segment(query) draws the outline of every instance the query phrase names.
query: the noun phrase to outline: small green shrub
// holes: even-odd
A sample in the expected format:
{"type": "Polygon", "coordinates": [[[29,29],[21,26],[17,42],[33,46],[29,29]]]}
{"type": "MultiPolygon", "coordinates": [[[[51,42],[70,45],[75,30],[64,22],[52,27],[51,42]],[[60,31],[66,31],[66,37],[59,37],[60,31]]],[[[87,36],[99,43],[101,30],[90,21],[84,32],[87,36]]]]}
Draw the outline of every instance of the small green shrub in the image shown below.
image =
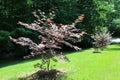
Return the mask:
{"type": "Polygon", "coordinates": [[[7,37],[11,34],[10,33],[6,31],[0,30],[0,47],[1,45],[0,50],[0,59],[2,59],[8,56],[9,52],[13,49],[13,45],[9,39],[9,37],[7,37]]]}

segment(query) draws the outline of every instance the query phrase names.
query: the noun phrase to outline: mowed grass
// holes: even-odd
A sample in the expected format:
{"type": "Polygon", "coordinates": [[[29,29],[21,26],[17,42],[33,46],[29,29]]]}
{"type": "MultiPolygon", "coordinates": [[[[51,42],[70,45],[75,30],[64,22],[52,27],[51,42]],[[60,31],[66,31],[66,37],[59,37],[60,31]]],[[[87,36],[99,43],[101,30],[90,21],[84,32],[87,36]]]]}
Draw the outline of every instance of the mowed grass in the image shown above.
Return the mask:
{"type": "MultiPolygon", "coordinates": [[[[120,45],[110,45],[112,46],[107,46],[109,47],[100,53],[93,53],[94,50],[92,48],[90,49],[80,51],[76,52],[72,52],[68,54],[66,54],[67,56],[70,60],[70,62],[65,62],[61,64],[60,63],[56,63],[56,68],[65,71],[66,73],[65,78],[64,76],[62,80],[120,80],[120,45]]],[[[35,64],[39,62],[39,59],[34,59],[36,60],[28,60],[20,61],[16,61],[17,64],[9,65],[10,66],[5,66],[0,68],[0,80],[16,80],[20,77],[27,76],[34,72],[38,70],[33,67],[34,65],[35,64]]],[[[6,64],[10,64],[12,63],[8,63],[6,64]]],[[[51,63],[54,64],[54,62],[51,63]]]]}

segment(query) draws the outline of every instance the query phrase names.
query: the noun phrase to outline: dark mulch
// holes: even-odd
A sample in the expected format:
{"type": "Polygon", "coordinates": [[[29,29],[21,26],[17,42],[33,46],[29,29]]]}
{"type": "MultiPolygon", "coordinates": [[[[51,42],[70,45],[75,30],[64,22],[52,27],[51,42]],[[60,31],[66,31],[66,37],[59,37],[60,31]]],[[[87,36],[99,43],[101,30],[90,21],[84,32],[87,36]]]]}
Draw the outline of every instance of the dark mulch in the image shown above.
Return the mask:
{"type": "Polygon", "coordinates": [[[19,78],[19,80],[55,80],[59,77],[61,77],[66,73],[64,72],[59,70],[53,69],[52,69],[48,71],[42,70],[38,71],[27,77],[23,78],[19,78]]]}

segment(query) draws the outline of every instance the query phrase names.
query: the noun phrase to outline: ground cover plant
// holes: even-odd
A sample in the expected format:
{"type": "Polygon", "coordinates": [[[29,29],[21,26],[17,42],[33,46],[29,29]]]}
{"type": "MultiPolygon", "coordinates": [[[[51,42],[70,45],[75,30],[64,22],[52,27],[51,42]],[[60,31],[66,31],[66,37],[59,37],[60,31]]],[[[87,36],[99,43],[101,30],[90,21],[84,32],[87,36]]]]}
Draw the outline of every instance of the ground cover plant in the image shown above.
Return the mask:
{"type": "Polygon", "coordinates": [[[71,25],[68,25],[58,24],[53,21],[53,19],[55,15],[53,9],[51,9],[49,14],[47,16],[44,11],[43,13],[41,10],[35,11],[34,10],[33,14],[36,19],[33,23],[29,24],[22,22],[19,21],[18,24],[22,25],[29,29],[36,31],[40,33],[38,37],[40,39],[40,43],[38,44],[34,42],[29,38],[21,37],[17,39],[15,39],[10,36],[10,40],[14,42],[23,46],[28,46],[31,51],[31,54],[24,57],[24,58],[28,58],[33,57],[37,55],[39,55],[42,61],[42,62],[35,65],[35,67],[39,67],[41,71],[37,72],[38,78],[39,79],[43,78],[43,80],[46,80],[47,77],[55,76],[55,77],[57,76],[56,73],[59,72],[59,71],[51,69],[52,66],[50,65],[51,61],[52,60],[56,62],[61,61],[61,59],[63,59],[69,61],[69,59],[65,56],[64,56],[62,52],[59,52],[56,50],[61,49],[63,44],[70,47],[75,49],[76,50],[80,50],[80,48],[72,44],[78,42],[81,37],[86,32],[81,32],[80,30],[75,27],[75,24],[82,21],[84,17],[84,15],[79,16],[71,25]],[[59,59],[55,58],[58,57],[59,59]],[[37,14],[38,12],[39,14],[39,15],[37,14]]]}
{"type": "MultiPolygon", "coordinates": [[[[91,48],[92,49],[82,50],[77,52],[73,52],[66,54],[67,57],[71,59],[71,60],[68,64],[68,62],[63,63],[62,65],[58,63],[56,64],[56,63],[52,61],[51,63],[56,65],[56,68],[59,69],[67,71],[67,73],[63,79],[57,79],[60,80],[120,80],[120,66],[119,68],[120,64],[120,45],[118,44],[119,45],[114,45],[108,46],[105,50],[101,52],[103,54],[94,54],[93,51],[95,51],[91,48]]],[[[5,66],[0,68],[0,79],[3,80],[18,80],[18,78],[24,78],[38,70],[38,68],[33,68],[34,64],[39,62],[41,60],[37,59],[28,59],[30,60],[16,61],[5,63],[3,63],[10,66],[5,66]],[[10,65],[14,63],[17,63],[13,65],[10,65]]],[[[4,64],[0,64],[1,67],[4,64]]]]}

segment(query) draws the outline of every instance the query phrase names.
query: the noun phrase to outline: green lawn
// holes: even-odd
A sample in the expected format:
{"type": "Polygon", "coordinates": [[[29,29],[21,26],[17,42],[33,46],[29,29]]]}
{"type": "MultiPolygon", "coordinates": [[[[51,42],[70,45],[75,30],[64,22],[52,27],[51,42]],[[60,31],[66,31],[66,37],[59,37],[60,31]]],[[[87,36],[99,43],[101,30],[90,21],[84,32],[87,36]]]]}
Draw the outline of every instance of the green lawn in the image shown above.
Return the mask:
{"type": "MultiPolygon", "coordinates": [[[[67,62],[60,64],[58,62],[56,67],[59,69],[61,69],[67,72],[66,77],[62,80],[120,80],[120,45],[112,45],[100,53],[92,53],[93,51],[93,49],[84,50],[68,54],[67,53],[68,58],[71,60],[68,64],[67,62]]],[[[39,59],[35,59],[37,60],[31,60],[19,61],[8,63],[6,63],[10,66],[4,66],[2,63],[1,65],[4,67],[0,68],[0,80],[17,80],[18,77],[26,76],[33,72],[37,70],[38,69],[33,68],[33,65],[38,62],[39,62],[39,59]],[[18,63],[16,64],[12,64],[14,63],[18,63]]]]}

